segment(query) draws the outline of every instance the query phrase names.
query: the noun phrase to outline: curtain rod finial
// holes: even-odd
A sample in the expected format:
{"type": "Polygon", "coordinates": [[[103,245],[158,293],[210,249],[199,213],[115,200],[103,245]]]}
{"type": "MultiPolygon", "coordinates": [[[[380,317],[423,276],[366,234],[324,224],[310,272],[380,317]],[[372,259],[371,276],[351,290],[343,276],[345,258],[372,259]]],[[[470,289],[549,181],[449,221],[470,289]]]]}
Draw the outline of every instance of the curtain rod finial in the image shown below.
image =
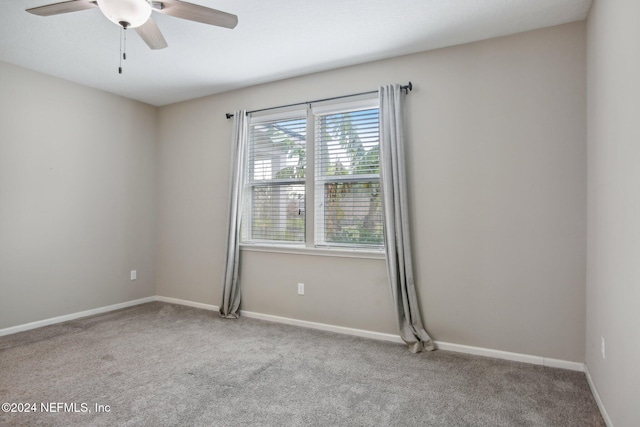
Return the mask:
{"type": "Polygon", "coordinates": [[[412,91],[413,87],[412,82],[409,81],[407,85],[406,85],[401,86],[401,88],[407,95],[412,91]]]}
{"type": "Polygon", "coordinates": [[[233,113],[232,113],[226,113],[226,118],[229,119],[235,116],[234,115],[233,113]]]}

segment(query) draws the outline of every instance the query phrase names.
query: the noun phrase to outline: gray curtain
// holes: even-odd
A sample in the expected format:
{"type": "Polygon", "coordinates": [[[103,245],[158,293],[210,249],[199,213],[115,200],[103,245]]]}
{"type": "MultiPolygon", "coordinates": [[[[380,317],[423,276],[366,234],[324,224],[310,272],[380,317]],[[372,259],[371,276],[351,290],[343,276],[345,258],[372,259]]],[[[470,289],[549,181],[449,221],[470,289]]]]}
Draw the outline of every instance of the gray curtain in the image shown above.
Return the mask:
{"type": "Polygon", "coordinates": [[[239,249],[240,239],[240,231],[242,212],[241,210],[245,177],[245,162],[247,146],[247,128],[248,118],[245,110],[234,112],[230,182],[229,205],[226,248],[222,302],[220,306],[220,315],[225,318],[238,318],[241,298],[239,283],[239,269],[240,253],[239,249]]]}
{"type": "Polygon", "coordinates": [[[433,342],[423,326],[416,295],[412,263],[408,208],[403,129],[403,107],[405,95],[399,84],[379,87],[380,115],[380,165],[384,215],[384,228],[387,268],[395,306],[396,315],[401,337],[407,344],[410,351],[415,353],[435,349],[433,342]]]}

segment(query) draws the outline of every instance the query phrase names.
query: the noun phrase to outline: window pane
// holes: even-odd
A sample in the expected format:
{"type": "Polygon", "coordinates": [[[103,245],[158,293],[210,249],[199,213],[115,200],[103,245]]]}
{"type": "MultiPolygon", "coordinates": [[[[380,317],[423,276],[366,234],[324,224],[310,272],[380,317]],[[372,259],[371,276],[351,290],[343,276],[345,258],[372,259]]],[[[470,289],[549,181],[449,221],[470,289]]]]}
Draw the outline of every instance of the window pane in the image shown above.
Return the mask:
{"type": "Polygon", "coordinates": [[[316,163],[319,175],[324,176],[349,175],[362,175],[379,174],[379,109],[374,109],[320,116],[318,120],[316,137],[319,142],[319,149],[318,158],[316,163]]]}
{"type": "Polygon", "coordinates": [[[250,181],[260,181],[278,179],[299,179],[304,178],[306,161],[306,118],[293,118],[291,119],[252,124],[250,130],[249,177],[250,181]]]}
{"type": "Polygon", "coordinates": [[[288,242],[305,242],[305,186],[297,184],[293,185],[259,185],[251,188],[251,204],[252,208],[251,223],[251,240],[283,241],[288,242]]]}
{"type": "Polygon", "coordinates": [[[321,245],[380,247],[384,246],[381,198],[379,180],[379,109],[375,108],[354,111],[319,115],[315,117],[316,157],[315,161],[316,171],[315,196],[316,204],[319,208],[315,218],[315,244],[321,245]]]}
{"type": "Polygon", "coordinates": [[[244,241],[259,241],[293,243],[305,243],[305,177],[306,155],[306,112],[303,116],[293,115],[289,117],[259,118],[250,124],[249,139],[247,182],[242,235],[244,241]]]}
{"type": "Polygon", "coordinates": [[[365,182],[343,181],[341,182],[328,182],[324,184],[324,243],[333,243],[354,245],[383,246],[383,230],[380,186],[379,182],[365,182]]]}

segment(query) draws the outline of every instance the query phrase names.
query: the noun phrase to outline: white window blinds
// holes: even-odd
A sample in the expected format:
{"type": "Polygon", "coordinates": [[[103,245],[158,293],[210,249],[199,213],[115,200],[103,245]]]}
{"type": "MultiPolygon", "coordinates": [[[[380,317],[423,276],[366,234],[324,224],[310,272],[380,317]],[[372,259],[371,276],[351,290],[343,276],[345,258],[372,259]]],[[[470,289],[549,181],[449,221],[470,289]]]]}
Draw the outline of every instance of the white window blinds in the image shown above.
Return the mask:
{"type": "Polygon", "coordinates": [[[244,244],[284,244],[311,247],[357,248],[378,250],[383,248],[383,225],[379,167],[379,112],[377,98],[369,98],[326,102],[303,110],[278,112],[273,114],[251,117],[249,129],[248,161],[243,218],[242,240],[244,244]],[[306,210],[305,199],[310,207],[306,210]]]}
{"type": "Polygon", "coordinates": [[[315,220],[315,237],[317,246],[383,247],[383,224],[380,188],[379,161],[379,109],[374,108],[322,113],[321,108],[315,116],[315,204],[317,208],[315,220]]]}
{"type": "Polygon", "coordinates": [[[248,174],[244,218],[243,241],[281,243],[305,243],[305,177],[306,155],[306,111],[288,114],[283,118],[252,118],[249,131],[248,174]]]}

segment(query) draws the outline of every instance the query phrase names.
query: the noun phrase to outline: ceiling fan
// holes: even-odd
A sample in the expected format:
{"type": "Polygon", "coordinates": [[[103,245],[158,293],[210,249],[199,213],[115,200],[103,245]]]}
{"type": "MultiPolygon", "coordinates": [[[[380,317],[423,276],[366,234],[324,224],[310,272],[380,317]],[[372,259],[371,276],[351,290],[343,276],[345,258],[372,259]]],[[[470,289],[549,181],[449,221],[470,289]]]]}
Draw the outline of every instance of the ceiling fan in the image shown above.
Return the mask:
{"type": "Polygon", "coordinates": [[[41,16],[48,16],[91,9],[98,7],[107,18],[125,30],[133,27],[139,35],[151,49],[162,49],[168,46],[166,41],[159,28],[151,16],[152,11],[179,18],[215,26],[223,27],[232,29],[237,25],[238,19],[236,15],[198,5],[177,0],[161,0],[157,1],[145,0],[68,0],[25,10],[30,13],[41,16]]]}

